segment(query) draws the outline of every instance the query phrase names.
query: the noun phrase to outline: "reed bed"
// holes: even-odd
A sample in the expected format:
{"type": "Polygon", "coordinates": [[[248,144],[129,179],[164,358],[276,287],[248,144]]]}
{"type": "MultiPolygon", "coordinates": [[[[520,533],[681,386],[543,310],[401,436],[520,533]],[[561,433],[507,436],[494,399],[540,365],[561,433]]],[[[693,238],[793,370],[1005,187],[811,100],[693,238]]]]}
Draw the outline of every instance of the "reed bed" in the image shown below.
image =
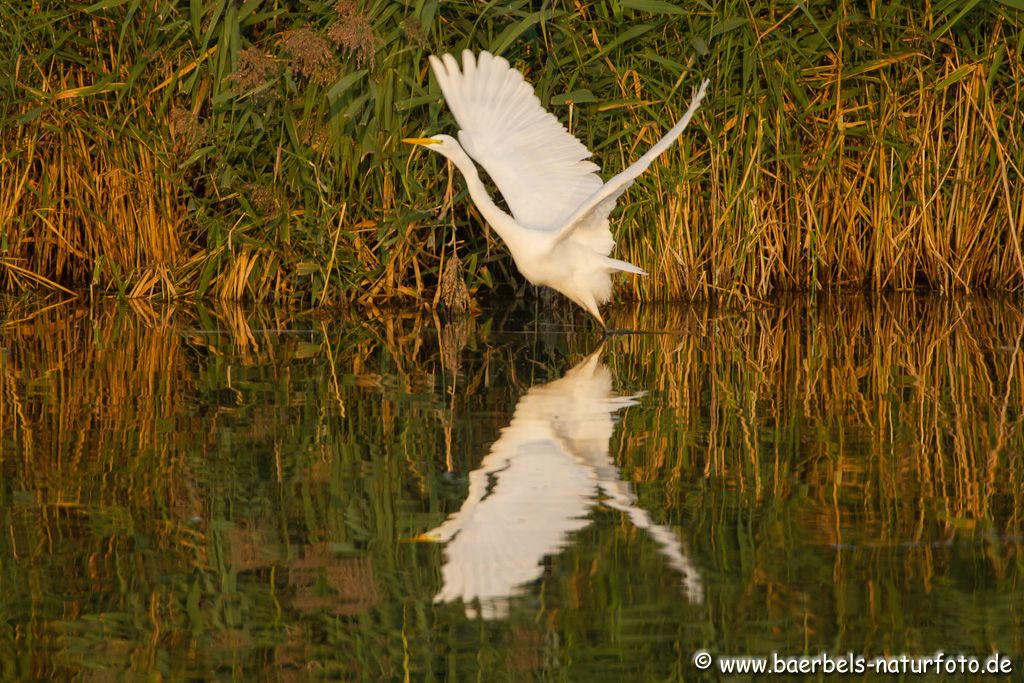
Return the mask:
{"type": "Polygon", "coordinates": [[[87,2],[44,2],[0,7],[0,286],[10,292],[45,289],[167,299],[278,300],[305,306],[407,302],[436,307],[445,271],[472,296],[530,292],[469,202],[460,180],[437,159],[405,149],[399,138],[454,128],[426,69],[426,55],[470,47],[503,53],[535,83],[540,98],[590,146],[607,177],[635,159],[686,107],[692,85],[710,77],[711,97],[684,138],[626,196],[613,218],[619,256],[644,265],[653,277],[622,283],[619,296],[653,300],[724,296],[763,297],[775,291],[849,286],[883,291],[927,287],[944,292],[1020,288],[1024,281],[1020,234],[1024,218],[1021,13],[1012,2],[975,3],[966,12],[956,3],[752,3],[723,0],[685,8],[658,1],[511,3],[362,1],[292,3],[160,0],[87,2]]]}

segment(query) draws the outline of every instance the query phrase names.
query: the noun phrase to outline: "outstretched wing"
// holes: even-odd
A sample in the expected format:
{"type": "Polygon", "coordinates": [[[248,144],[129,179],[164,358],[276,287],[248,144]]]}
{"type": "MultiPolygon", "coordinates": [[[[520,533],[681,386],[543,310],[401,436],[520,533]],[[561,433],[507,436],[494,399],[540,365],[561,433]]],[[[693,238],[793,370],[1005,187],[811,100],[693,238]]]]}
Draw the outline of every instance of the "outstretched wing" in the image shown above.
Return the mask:
{"type": "Polygon", "coordinates": [[[706,93],[709,81],[704,80],[684,116],[654,145],[639,159],[624,170],[612,178],[574,210],[564,225],[559,227],[556,242],[561,241],[580,231],[590,231],[601,225],[607,225],[607,219],[617,200],[650,165],[659,156],[669,148],[687,126],[700,105],[706,93]]]}
{"type": "Polygon", "coordinates": [[[563,226],[572,213],[602,186],[597,164],[586,161],[592,153],[562,125],[555,116],[544,110],[531,85],[502,58],[483,51],[478,58],[466,49],[461,72],[455,58],[448,54],[439,59],[431,55],[430,63],[449,107],[460,127],[459,140],[466,152],[485,169],[495,183],[516,220],[527,227],[554,231],[563,226]]]}

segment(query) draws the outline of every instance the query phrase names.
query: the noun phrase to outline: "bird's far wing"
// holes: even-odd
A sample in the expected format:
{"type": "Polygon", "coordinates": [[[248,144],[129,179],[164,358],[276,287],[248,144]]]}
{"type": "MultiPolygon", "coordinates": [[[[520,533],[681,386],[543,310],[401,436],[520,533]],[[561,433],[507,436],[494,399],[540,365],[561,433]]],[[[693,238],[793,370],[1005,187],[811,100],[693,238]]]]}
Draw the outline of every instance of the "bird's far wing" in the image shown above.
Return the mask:
{"type": "Polygon", "coordinates": [[[597,165],[585,160],[592,155],[583,144],[568,132],[555,116],[544,110],[531,85],[503,58],[482,51],[478,58],[466,49],[461,72],[455,57],[447,54],[440,59],[431,55],[430,63],[448,105],[461,128],[458,139],[468,154],[483,166],[495,183],[517,221],[529,228],[553,230],[560,228],[579,205],[602,186],[597,165]]]}
{"type": "Polygon", "coordinates": [[[701,572],[688,555],[680,539],[672,529],[655,523],[648,512],[636,504],[636,497],[629,484],[622,479],[616,468],[607,471],[601,478],[598,485],[601,492],[605,497],[603,501],[607,506],[625,513],[637,528],[645,530],[658,544],[663,555],[669,562],[683,577],[683,584],[687,599],[694,604],[703,604],[704,590],[701,572]]]}
{"type": "Polygon", "coordinates": [[[709,81],[705,79],[689,107],[681,119],[645,154],[624,170],[612,178],[592,195],[582,202],[558,231],[556,242],[563,241],[579,229],[605,222],[617,200],[650,165],[653,161],[670,147],[687,126],[700,105],[705,95],[709,81]]]}

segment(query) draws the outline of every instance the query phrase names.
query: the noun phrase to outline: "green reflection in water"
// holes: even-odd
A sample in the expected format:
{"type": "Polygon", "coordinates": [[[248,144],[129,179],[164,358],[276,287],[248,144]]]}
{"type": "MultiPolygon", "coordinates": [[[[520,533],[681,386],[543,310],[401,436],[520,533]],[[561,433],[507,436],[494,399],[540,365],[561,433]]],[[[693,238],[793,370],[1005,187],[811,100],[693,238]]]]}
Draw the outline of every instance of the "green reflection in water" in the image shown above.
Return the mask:
{"type": "Polygon", "coordinates": [[[690,662],[694,650],[740,654],[1002,652],[1024,667],[1022,560],[1022,313],[1007,301],[845,297],[735,311],[682,308],[613,314],[612,325],[660,332],[612,337],[598,358],[596,334],[534,323],[531,315],[446,324],[426,315],[326,321],[279,312],[101,307],[92,311],[60,306],[2,327],[0,539],[0,674],[5,678],[162,674],[166,677],[408,679],[702,680],[690,662]],[[456,564],[493,578],[511,567],[510,577],[469,592],[451,578],[456,564]],[[409,541],[428,531],[449,544],[409,541]]]}

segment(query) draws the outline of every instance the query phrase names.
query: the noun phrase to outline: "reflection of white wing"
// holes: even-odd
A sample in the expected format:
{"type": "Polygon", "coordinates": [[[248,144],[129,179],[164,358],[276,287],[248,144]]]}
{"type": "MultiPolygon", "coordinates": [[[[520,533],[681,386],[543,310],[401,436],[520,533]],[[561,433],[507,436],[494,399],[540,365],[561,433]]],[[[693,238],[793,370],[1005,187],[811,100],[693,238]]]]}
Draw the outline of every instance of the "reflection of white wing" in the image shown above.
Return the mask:
{"type": "Polygon", "coordinates": [[[504,469],[497,473],[493,490],[477,505],[465,506],[437,532],[457,527],[458,534],[447,545],[443,570],[444,586],[435,599],[446,602],[461,598],[468,605],[479,598],[483,618],[504,617],[506,599],[520,586],[539,579],[543,570],[541,559],[562,547],[568,534],[587,525],[586,515],[595,500],[595,484],[569,455],[549,438],[540,438],[522,443],[504,469]]]}
{"type": "Polygon", "coordinates": [[[436,598],[440,603],[462,599],[471,615],[473,602],[479,601],[483,618],[501,618],[507,613],[508,599],[543,574],[543,558],[559,551],[567,542],[569,534],[588,525],[587,513],[600,500],[628,515],[632,523],[650,533],[671,565],[683,575],[686,595],[693,602],[702,602],[703,594],[699,573],[684,553],[680,541],[670,529],[654,524],[646,511],[637,507],[629,483],[623,482],[608,453],[615,411],[637,404],[636,398],[612,395],[610,371],[599,361],[600,349],[560,379],[531,389],[519,401],[512,419],[478,469],[469,474],[469,493],[461,509],[438,527],[420,538],[446,542],[443,586],[436,598]]]}
{"type": "Polygon", "coordinates": [[[685,553],[682,542],[670,528],[656,524],[651,520],[647,511],[633,504],[634,497],[627,483],[620,480],[601,482],[601,490],[607,497],[606,504],[627,514],[634,525],[646,531],[661,547],[662,554],[668,559],[670,565],[682,575],[684,592],[691,603],[703,603],[703,585],[699,571],[685,553]]]}

